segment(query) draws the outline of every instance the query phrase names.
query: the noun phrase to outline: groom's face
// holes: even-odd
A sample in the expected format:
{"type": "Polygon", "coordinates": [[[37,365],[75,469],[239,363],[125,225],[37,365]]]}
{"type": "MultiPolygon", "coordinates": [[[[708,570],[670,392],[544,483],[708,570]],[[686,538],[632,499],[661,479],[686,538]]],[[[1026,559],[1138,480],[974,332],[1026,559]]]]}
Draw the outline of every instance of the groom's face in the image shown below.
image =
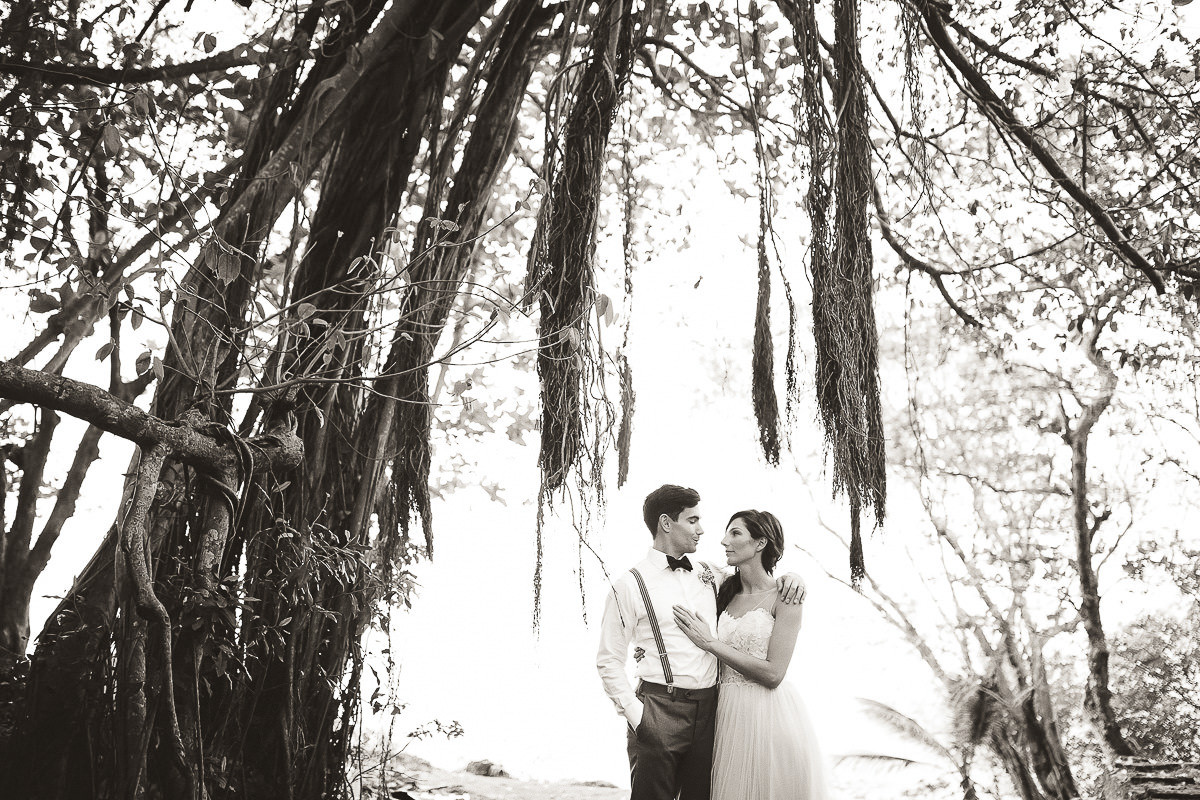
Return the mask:
{"type": "Polygon", "coordinates": [[[673,520],[667,515],[663,515],[660,519],[660,528],[665,536],[667,548],[665,552],[676,554],[692,553],[696,551],[699,539],[704,532],[700,522],[699,505],[683,509],[677,520],[673,520]]]}

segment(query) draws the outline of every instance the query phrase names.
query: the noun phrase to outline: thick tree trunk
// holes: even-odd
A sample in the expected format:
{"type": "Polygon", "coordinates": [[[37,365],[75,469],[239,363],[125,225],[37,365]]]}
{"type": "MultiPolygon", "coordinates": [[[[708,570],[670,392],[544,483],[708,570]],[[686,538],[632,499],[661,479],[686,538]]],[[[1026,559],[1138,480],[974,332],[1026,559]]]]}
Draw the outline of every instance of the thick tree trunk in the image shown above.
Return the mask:
{"type": "MultiPolygon", "coordinates": [[[[98,749],[97,780],[110,775],[130,791],[148,785],[185,791],[170,735],[174,728],[195,779],[207,780],[210,795],[325,798],[343,790],[360,664],[357,647],[378,588],[365,559],[373,494],[363,494],[362,477],[377,470],[388,437],[364,451],[354,447],[381,434],[364,416],[362,389],[349,383],[313,396],[327,411],[324,425],[303,405],[300,431],[315,446],[305,474],[281,498],[268,482],[248,488],[289,509],[282,524],[263,503],[236,514],[208,488],[212,482],[237,483],[238,465],[209,468],[205,482],[169,461],[158,482],[158,501],[147,521],[145,540],[156,558],[154,591],[178,627],[166,665],[155,639],[161,623],[141,624],[129,604],[116,605],[132,551],[113,562],[116,537],[110,537],[39,648],[30,723],[50,748],[35,759],[40,766],[77,767],[98,749]],[[233,588],[220,580],[243,565],[246,595],[261,602],[232,617],[233,588]],[[117,717],[92,714],[111,679],[118,682],[123,700],[117,717]],[[107,676],[99,658],[111,634],[119,653],[119,675],[107,676]],[[170,697],[158,691],[173,662],[178,727],[168,712],[170,697]],[[46,715],[69,682],[77,689],[51,719],[46,715]],[[243,665],[231,689],[222,677],[235,664],[243,665]]],[[[379,241],[406,188],[430,113],[441,105],[440,89],[462,43],[487,4],[473,0],[417,9],[409,3],[405,26],[388,28],[397,43],[346,97],[347,114],[336,123],[349,132],[346,144],[326,168],[328,188],[292,296],[313,294],[329,324],[360,329],[362,304],[371,284],[346,288],[350,263],[379,241]]],[[[235,379],[255,265],[244,259],[240,275],[224,288],[215,279],[211,252],[190,272],[177,304],[173,332],[187,351],[168,353],[167,375],[152,408],[168,420],[197,406],[220,419],[229,404],[211,392],[235,379]]],[[[473,109],[490,120],[473,131],[473,143],[490,145],[487,159],[465,158],[458,196],[471,206],[463,237],[478,231],[491,187],[512,146],[512,129],[531,70],[526,53],[536,27],[528,18],[539,3],[527,1],[517,59],[488,77],[498,112],[473,109]]],[[[246,216],[217,226],[246,249],[271,220],[279,200],[261,191],[255,201],[231,200],[246,216]]],[[[434,262],[452,262],[442,292],[452,300],[472,248],[468,245],[434,253],[434,262]]],[[[76,783],[41,783],[38,797],[90,796],[89,779],[76,783]]],[[[427,320],[421,339],[434,343],[447,315],[444,310],[427,320]]],[[[347,382],[356,377],[361,347],[342,355],[347,382]]],[[[283,409],[269,409],[261,424],[275,424],[283,409]]],[[[410,371],[423,372],[430,356],[425,351],[410,371]]],[[[192,409],[186,428],[205,423],[192,409]]]]}
{"type": "Polygon", "coordinates": [[[19,574],[10,576],[5,580],[3,593],[0,597],[0,676],[7,676],[17,663],[25,654],[30,632],[30,619],[29,614],[33,583],[27,571],[23,571],[19,574]]]}
{"type": "MultiPolygon", "coordinates": [[[[373,255],[408,184],[419,143],[442,99],[441,88],[463,39],[478,19],[479,3],[460,2],[425,8],[402,38],[420,44],[397,53],[387,70],[368,83],[372,93],[356,106],[358,115],[346,125],[351,132],[335,152],[325,190],[314,221],[314,241],[297,277],[298,296],[311,296],[329,324],[352,331],[376,277],[369,269],[351,270],[357,257],[373,255]],[[335,299],[348,279],[358,283],[354,304],[335,299]]],[[[255,659],[249,686],[256,687],[254,697],[243,697],[245,750],[258,766],[276,771],[261,774],[266,786],[286,784],[300,797],[326,793],[340,783],[351,746],[347,710],[353,708],[360,660],[356,645],[369,619],[381,576],[357,560],[341,571],[306,570],[289,589],[258,594],[268,599],[261,611],[264,620],[288,620],[287,644],[283,654],[255,659]]],[[[397,400],[390,380],[381,381],[369,400],[349,383],[359,374],[360,342],[337,357],[345,384],[326,391],[316,386],[309,397],[322,414],[302,409],[299,422],[312,446],[304,476],[287,493],[299,536],[255,546],[247,563],[255,591],[266,588],[289,562],[302,561],[306,551],[343,546],[362,553],[370,546],[369,521],[379,475],[386,463],[387,436],[397,400]]],[[[420,264],[413,264],[409,283],[421,287],[420,264]]],[[[408,325],[408,299],[401,306],[401,329],[408,325]]],[[[379,569],[386,572],[387,555],[381,551],[379,569]]],[[[427,359],[411,366],[414,372],[424,371],[427,359]]],[[[441,327],[423,333],[436,337],[441,327]]]]}
{"type": "MultiPolygon", "coordinates": [[[[235,186],[216,223],[214,238],[184,277],[176,295],[165,369],[149,415],[100,401],[82,416],[155,452],[128,487],[122,518],[46,628],[34,658],[25,729],[34,743],[15,758],[28,796],[60,798],[155,795],[200,797],[323,798],[343,794],[362,663],[359,643],[391,576],[391,565],[408,559],[407,518],[415,513],[428,533],[428,367],[485,223],[492,189],[515,143],[518,117],[539,52],[534,38],[563,8],[534,0],[507,3],[488,26],[478,25],[492,2],[465,0],[434,2],[353,0],[339,6],[329,35],[300,87],[294,65],[286,65],[268,87],[235,186]],[[261,276],[257,256],[276,217],[319,165],[321,197],[300,265],[284,297],[313,304],[308,335],[283,340],[268,362],[267,381],[318,376],[336,381],[260,395],[240,428],[247,442],[229,432],[232,387],[244,385],[251,302],[261,276]],[[453,238],[423,224],[404,280],[386,378],[364,386],[374,301],[387,273],[364,273],[362,257],[378,257],[400,203],[422,187],[429,215],[454,221],[453,238]],[[259,451],[291,425],[306,446],[304,470],[287,480],[271,474],[259,451]],[[472,30],[482,33],[464,80],[452,83],[472,30]],[[447,86],[462,94],[450,126],[441,125],[447,86]],[[323,334],[336,329],[350,340],[327,360],[323,334]],[[427,137],[429,184],[414,181],[427,137]],[[398,442],[427,445],[396,455],[398,442]]],[[[0,378],[21,390],[1,397],[49,404],[88,400],[71,381],[25,388],[28,372],[0,366],[0,378]]],[[[304,46],[323,16],[314,10],[298,22],[304,46]]]]}
{"type": "MultiPolygon", "coordinates": [[[[38,734],[39,747],[20,763],[40,797],[92,796],[94,788],[88,780],[79,786],[40,782],[45,774],[60,774],[67,764],[72,774],[88,774],[88,768],[114,739],[106,735],[104,714],[97,714],[95,680],[107,680],[93,659],[104,653],[116,614],[115,538],[110,536],[71,594],[67,609],[49,622],[34,663],[29,698],[30,725],[38,734]]],[[[187,353],[171,347],[165,359],[167,377],[159,387],[153,406],[160,417],[170,423],[199,398],[210,411],[228,410],[229,398],[214,403],[213,389],[231,379],[239,367],[239,346],[247,328],[245,321],[256,265],[253,258],[241,257],[240,274],[227,288],[216,278],[218,254],[210,248],[183,280],[172,325],[174,343],[186,343],[187,353]]],[[[282,117],[293,122],[293,128],[270,128],[256,160],[269,173],[264,180],[246,180],[247,191],[231,200],[217,226],[217,234],[245,254],[257,252],[270,225],[291,194],[271,189],[282,185],[278,177],[293,175],[290,169],[269,168],[272,159],[289,159],[303,135],[318,153],[320,136],[328,136],[329,125],[309,127],[318,114],[305,118],[304,107],[282,117]]],[[[160,482],[164,502],[156,508],[149,538],[153,555],[160,552],[165,542],[187,553],[195,543],[186,529],[195,487],[179,464],[168,463],[160,482]]],[[[321,97],[323,114],[330,115],[359,76],[358,68],[346,68],[344,56],[328,69],[313,70],[305,98],[321,97]]],[[[411,3],[399,3],[392,14],[400,19],[410,11],[411,3]]],[[[396,34],[390,26],[374,38],[384,44],[396,34]]],[[[381,45],[362,49],[364,60],[377,56],[381,45]]],[[[317,165],[314,158],[301,165],[310,172],[317,165]]],[[[251,160],[245,163],[252,178],[257,165],[251,160]]],[[[269,121],[275,117],[271,108],[262,117],[269,121]]],[[[360,38],[366,30],[365,26],[349,39],[360,38]]],[[[118,747],[114,759],[123,759],[118,747]]],[[[191,753],[200,766],[198,752],[191,753]]]]}

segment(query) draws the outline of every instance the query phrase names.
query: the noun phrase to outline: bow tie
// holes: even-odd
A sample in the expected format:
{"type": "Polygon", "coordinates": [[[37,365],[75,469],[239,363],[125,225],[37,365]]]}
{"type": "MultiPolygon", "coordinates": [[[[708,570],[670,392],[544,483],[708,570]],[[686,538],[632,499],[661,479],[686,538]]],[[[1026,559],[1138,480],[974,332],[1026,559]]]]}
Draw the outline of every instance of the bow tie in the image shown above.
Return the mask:
{"type": "Polygon", "coordinates": [[[667,558],[668,567],[672,570],[682,569],[688,571],[692,571],[692,565],[686,555],[679,558],[675,558],[668,555],[667,558]]]}

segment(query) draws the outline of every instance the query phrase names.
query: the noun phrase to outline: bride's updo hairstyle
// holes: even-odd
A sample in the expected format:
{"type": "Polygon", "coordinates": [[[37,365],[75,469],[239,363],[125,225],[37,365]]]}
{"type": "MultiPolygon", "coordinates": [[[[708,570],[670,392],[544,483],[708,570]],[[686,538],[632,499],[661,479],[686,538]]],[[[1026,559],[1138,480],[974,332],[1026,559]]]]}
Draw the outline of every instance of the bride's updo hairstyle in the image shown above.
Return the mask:
{"type": "MultiPolygon", "coordinates": [[[[766,544],[760,553],[761,561],[766,572],[771,575],[781,557],[784,546],[784,536],[781,524],[771,512],[749,509],[732,514],[726,526],[726,530],[736,519],[741,519],[753,540],[765,540],[766,544]]],[[[725,610],[734,597],[743,590],[740,574],[736,569],[734,575],[725,581],[720,588],[717,599],[717,611],[718,615],[725,610]]]]}

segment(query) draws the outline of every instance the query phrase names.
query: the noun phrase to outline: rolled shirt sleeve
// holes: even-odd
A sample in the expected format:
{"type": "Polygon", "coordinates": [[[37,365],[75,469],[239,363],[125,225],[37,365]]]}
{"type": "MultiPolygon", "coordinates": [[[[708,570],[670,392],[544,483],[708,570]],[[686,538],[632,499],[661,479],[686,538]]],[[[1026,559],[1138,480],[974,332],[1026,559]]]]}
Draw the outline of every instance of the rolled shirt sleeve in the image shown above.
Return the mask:
{"type": "Polygon", "coordinates": [[[643,706],[636,696],[626,670],[630,642],[633,641],[637,616],[633,598],[624,581],[618,581],[608,596],[602,621],[600,643],[597,659],[597,666],[605,692],[631,727],[636,730],[641,721],[643,706]]]}

